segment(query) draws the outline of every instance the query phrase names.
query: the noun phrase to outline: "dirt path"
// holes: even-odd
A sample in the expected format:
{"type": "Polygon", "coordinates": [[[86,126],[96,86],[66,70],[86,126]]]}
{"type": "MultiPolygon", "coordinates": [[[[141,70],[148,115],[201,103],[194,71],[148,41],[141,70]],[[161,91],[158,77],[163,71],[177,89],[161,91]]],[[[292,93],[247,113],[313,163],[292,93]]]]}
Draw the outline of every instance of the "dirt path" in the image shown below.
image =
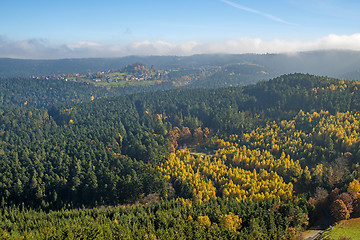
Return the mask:
{"type": "Polygon", "coordinates": [[[305,231],[307,232],[303,233],[302,238],[304,240],[314,240],[325,230],[308,230],[310,231],[305,231]]]}
{"type": "Polygon", "coordinates": [[[330,212],[325,209],[322,209],[323,218],[322,219],[321,224],[318,228],[311,230],[309,230],[303,233],[302,238],[304,240],[314,240],[323,232],[330,226],[331,218],[330,214],[328,213],[330,212]]]}

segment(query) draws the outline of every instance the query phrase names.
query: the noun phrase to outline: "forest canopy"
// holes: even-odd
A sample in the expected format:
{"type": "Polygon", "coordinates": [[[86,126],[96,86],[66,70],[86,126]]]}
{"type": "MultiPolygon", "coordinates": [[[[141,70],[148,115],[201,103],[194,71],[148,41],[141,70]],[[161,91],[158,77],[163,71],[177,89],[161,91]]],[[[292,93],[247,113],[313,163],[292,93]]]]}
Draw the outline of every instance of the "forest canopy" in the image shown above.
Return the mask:
{"type": "MultiPolygon", "coordinates": [[[[48,237],[59,240],[65,236],[105,239],[157,238],[161,239],[181,237],[189,239],[206,238],[269,239],[294,239],[310,224],[315,224],[325,210],[336,221],[359,215],[359,191],[360,97],[359,82],[304,74],[290,74],[249,86],[212,89],[178,89],[121,96],[114,96],[88,84],[71,83],[59,93],[50,90],[59,82],[28,80],[29,88],[47,88],[39,95],[31,96],[31,90],[26,96],[28,100],[22,98],[21,93],[12,95],[7,89],[21,89],[17,80],[1,82],[8,88],[1,88],[2,99],[0,111],[0,196],[1,202],[0,235],[6,238],[40,239],[48,237]],[[89,92],[95,97],[86,101],[80,100],[87,97],[89,92]]],[[[245,68],[251,72],[255,68],[245,68]]]]}

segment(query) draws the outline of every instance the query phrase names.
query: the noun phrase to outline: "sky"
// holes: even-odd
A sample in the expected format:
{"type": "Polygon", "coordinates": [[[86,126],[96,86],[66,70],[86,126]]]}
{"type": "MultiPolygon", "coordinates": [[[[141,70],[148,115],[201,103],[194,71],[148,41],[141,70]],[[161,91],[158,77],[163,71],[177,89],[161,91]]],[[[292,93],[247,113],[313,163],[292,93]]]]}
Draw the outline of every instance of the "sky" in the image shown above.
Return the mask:
{"type": "Polygon", "coordinates": [[[31,59],[50,59],[96,57],[119,57],[131,55],[175,55],[179,56],[212,53],[228,53],[232,54],[251,53],[291,53],[301,51],[332,49],[347,49],[360,51],[360,1],[355,0],[207,0],[95,0],[0,0],[0,57],[31,59]]]}

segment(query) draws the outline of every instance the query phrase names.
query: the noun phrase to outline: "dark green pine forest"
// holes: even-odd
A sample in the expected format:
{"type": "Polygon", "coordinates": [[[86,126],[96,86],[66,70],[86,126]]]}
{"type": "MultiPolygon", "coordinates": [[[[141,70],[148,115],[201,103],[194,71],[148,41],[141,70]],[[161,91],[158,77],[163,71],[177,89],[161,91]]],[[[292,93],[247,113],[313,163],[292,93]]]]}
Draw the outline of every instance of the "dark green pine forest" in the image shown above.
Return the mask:
{"type": "Polygon", "coordinates": [[[244,87],[176,89],[153,91],[124,95],[116,91],[87,84],[55,80],[15,79],[1,80],[0,97],[0,239],[298,239],[307,227],[331,223],[360,215],[360,151],[360,82],[298,73],[285,75],[244,87]]]}

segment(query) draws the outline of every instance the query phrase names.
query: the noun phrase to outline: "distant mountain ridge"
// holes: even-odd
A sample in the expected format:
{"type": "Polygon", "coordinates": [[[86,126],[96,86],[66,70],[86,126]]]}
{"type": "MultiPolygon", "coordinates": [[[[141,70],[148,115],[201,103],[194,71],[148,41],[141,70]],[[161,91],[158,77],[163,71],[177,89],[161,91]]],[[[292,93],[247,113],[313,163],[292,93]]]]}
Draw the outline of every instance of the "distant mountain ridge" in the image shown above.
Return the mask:
{"type": "Polygon", "coordinates": [[[0,78],[40,76],[58,74],[83,73],[96,72],[111,69],[118,69],[135,62],[139,62],[149,66],[153,66],[170,69],[175,68],[195,68],[211,66],[224,66],[237,63],[248,63],[263,66],[263,70],[269,73],[269,78],[285,74],[298,72],[335,77],[342,77],[352,80],[360,80],[360,51],[330,50],[325,51],[318,51],[302,52],[291,54],[206,54],[187,56],[130,56],[118,58],[94,58],[72,59],[46,60],[28,60],[20,59],[0,58],[0,78]]]}

